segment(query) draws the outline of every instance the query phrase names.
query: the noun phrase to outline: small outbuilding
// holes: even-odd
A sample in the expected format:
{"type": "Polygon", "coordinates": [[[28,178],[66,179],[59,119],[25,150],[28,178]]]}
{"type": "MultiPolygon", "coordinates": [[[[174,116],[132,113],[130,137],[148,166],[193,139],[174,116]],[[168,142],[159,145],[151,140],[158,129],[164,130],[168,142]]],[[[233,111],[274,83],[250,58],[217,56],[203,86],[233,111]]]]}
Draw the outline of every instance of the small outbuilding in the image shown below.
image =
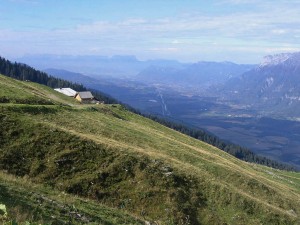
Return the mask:
{"type": "Polygon", "coordinates": [[[77,93],[76,91],[70,88],[58,88],[54,89],[54,90],[70,97],[75,97],[77,93]]]}
{"type": "Polygon", "coordinates": [[[86,91],[84,92],[78,92],[75,97],[76,99],[82,103],[93,103],[94,99],[94,97],[90,91],[86,91]]]}

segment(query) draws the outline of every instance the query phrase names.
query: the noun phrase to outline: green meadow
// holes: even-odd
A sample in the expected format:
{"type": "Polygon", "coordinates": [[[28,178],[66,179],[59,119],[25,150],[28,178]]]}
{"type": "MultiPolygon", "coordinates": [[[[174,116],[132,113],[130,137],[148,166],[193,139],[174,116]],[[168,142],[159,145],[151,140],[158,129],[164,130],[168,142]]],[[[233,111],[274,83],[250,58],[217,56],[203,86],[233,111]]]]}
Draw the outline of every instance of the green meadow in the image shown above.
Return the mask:
{"type": "Polygon", "coordinates": [[[242,161],[210,145],[177,132],[136,114],[130,112],[120,105],[84,105],[49,88],[35,83],[14,80],[0,75],[0,191],[0,203],[7,207],[7,216],[1,219],[7,223],[14,221],[19,223],[46,224],[146,224],[246,224],[300,224],[300,173],[282,171],[242,161]]]}

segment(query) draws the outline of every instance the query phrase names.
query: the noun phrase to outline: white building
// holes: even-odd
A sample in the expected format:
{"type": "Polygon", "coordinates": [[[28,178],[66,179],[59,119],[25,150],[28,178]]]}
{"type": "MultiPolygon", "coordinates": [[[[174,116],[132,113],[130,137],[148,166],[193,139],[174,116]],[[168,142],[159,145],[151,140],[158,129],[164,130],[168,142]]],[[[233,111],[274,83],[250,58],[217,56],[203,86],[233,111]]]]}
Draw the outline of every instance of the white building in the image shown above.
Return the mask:
{"type": "Polygon", "coordinates": [[[66,95],[70,97],[75,97],[77,93],[76,91],[70,88],[58,88],[54,89],[54,90],[66,95]]]}

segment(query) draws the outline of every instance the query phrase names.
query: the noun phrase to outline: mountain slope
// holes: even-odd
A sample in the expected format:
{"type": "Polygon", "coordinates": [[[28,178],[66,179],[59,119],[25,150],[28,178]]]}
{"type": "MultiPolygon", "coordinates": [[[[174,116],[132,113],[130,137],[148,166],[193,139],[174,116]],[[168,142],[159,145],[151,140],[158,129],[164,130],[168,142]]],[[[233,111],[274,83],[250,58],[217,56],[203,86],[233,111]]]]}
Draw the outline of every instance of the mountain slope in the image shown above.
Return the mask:
{"type": "Polygon", "coordinates": [[[270,56],[266,56],[261,64],[257,67],[245,73],[239,78],[230,80],[222,91],[222,94],[228,99],[237,101],[242,104],[248,105],[263,114],[283,117],[285,118],[300,117],[300,109],[299,105],[300,97],[300,53],[289,53],[287,54],[281,54],[270,56]]]}
{"type": "MultiPolygon", "coordinates": [[[[16,93],[1,93],[1,97],[16,99],[7,103],[1,103],[0,118],[1,129],[0,156],[0,168],[14,175],[25,176],[33,182],[47,185],[55,189],[95,200],[107,206],[121,209],[134,215],[142,220],[153,221],[163,224],[218,224],[222,223],[237,224],[295,224],[299,222],[300,196],[300,188],[299,173],[285,172],[243,162],[209,145],[181,134],[140,116],[129,112],[119,105],[82,105],[64,106],[55,102],[68,101],[73,102],[72,98],[66,101],[64,96],[40,85],[34,84],[36,90],[27,87],[28,82],[17,81],[1,76],[0,91],[9,82],[15,84],[16,93]],[[19,104],[18,101],[22,96],[48,92],[59,97],[51,100],[52,104],[46,102],[19,104]]],[[[51,94],[37,96],[42,99],[51,99],[51,94]]]]}

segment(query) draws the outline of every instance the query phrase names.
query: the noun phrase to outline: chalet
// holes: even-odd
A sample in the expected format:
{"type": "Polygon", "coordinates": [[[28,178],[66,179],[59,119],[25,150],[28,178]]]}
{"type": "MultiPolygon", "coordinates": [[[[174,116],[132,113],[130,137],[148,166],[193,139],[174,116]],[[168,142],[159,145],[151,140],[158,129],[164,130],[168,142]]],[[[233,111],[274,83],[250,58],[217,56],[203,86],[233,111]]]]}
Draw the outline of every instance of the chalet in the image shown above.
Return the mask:
{"type": "Polygon", "coordinates": [[[90,91],[86,91],[84,92],[78,92],[75,97],[76,99],[82,103],[93,103],[94,101],[94,97],[90,91]]]}
{"type": "Polygon", "coordinates": [[[75,97],[77,93],[76,91],[70,88],[58,88],[54,89],[54,90],[70,97],[75,97]]]}

